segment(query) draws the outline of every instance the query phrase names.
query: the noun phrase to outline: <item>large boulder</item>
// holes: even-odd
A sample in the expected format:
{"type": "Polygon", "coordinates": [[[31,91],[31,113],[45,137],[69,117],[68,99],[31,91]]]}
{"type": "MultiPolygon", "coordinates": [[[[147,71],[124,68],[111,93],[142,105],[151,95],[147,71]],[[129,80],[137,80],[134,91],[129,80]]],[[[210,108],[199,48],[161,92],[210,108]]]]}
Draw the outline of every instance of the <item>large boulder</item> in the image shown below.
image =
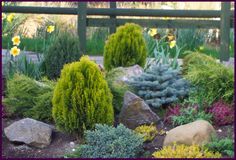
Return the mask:
{"type": "Polygon", "coordinates": [[[203,120],[199,120],[183,125],[177,127],[169,131],[166,136],[164,140],[163,146],[173,145],[173,143],[180,144],[190,145],[195,144],[202,145],[205,143],[209,142],[212,135],[212,134],[216,134],[215,130],[211,124],[207,121],[203,120]]]}
{"type": "Polygon", "coordinates": [[[26,118],[15,122],[9,126],[4,129],[4,132],[7,138],[12,142],[19,142],[24,143],[30,146],[41,148],[43,148],[49,145],[51,141],[52,129],[49,125],[39,121],[33,120],[35,119],[26,118]]]}
{"type": "Polygon", "coordinates": [[[122,109],[121,110],[119,118],[119,122],[123,124],[127,127],[131,129],[134,129],[139,126],[145,124],[152,124],[150,123],[156,124],[160,122],[160,119],[141,98],[129,91],[127,91],[124,96],[124,100],[122,109]]]}

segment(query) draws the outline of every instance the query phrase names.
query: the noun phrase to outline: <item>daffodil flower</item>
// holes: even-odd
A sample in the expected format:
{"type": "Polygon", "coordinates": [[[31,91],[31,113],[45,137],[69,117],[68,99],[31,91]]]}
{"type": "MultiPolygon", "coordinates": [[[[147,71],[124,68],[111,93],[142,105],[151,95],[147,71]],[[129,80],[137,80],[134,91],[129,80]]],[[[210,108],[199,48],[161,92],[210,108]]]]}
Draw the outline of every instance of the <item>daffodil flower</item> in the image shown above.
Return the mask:
{"type": "Polygon", "coordinates": [[[172,48],[176,46],[176,41],[174,40],[172,41],[171,41],[169,45],[171,49],[172,48]]]}
{"type": "Polygon", "coordinates": [[[21,41],[20,40],[20,36],[16,36],[12,38],[13,45],[19,46],[17,45],[19,45],[21,41]]]}
{"type": "Polygon", "coordinates": [[[9,14],[7,17],[7,21],[9,22],[13,22],[12,21],[14,18],[15,14],[9,14]]]}
{"type": "Polygon", "coordinates": [[[4,6],[4,2],[2,0],[2,6],[4,6]]]}
{"type": "Polygon", "coordinates": [[[48,33],[52,33],[55,29],[55,28],[56,27],[51,25],[47,27],[47,31],[48,33]]]}
{"type": "Polygon", "coordinates": [[[14,57],[19,55],[20,53],[20,49],[15,46],[12,48],[11,47],[10,54],[14,56],[14,57]]]}
{"type": "Polygon", "coordinates": [[[153,37],[153,36],[157,34],[157,29],[155,28],[151,28],[148,32],[149,35],[153,37]]]}
{"type": "Polygon", "coordinates": [[[173,41],[175,37],[172,35],[168,35],[170,36],[166,36],[168,37],[168,41],[173,41]]]}
{"type": "Polygon", "coordinates": [[[2,19],[3,21],[6,17],[6,14],[4,13],[2,13],[2,19]]]}

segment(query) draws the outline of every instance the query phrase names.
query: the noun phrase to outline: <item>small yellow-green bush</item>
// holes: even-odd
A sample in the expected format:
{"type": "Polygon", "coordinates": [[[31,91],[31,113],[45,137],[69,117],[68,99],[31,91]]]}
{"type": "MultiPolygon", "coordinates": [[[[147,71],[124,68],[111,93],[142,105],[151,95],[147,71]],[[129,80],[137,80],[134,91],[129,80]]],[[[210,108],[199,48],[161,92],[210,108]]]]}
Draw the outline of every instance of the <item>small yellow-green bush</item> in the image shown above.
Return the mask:
{"type": "Polygon", "coordinates": [[[135,129],[135,132],[142,135],[145,142],[146,141],[152,141],[158,133],[158,131],[155,125],[142,125],[138,127],[135,129]]]}
{"type": "Polygon", "coordinates": [[[97,64],[89,59],[87,56],[83,56],[80,61],[64,65],[59,79],[55,88],[52,103],[53,101],[53,107],[52,114],[58,128],[64,131],[71,133],[75,133],[81,136],[85,130],[89,130],[94,128],[95,123],[107,124],[112,125],[114,117],[113,113],[112,100],[112,95],[105,79],[97,64]]]}
{"type": "Polygon", "coordinates": [[[216,60],[206,55],[198,53],[193,53],[187,56],[192,56],[191,58],[189,57],[185,57],[189,59],[185,60],[184,60],[187,70],[186,68],[185,78],[190,81],[193,86],[197,89],[199,90],[197,94],[204,96],[204,100],[210,104],[215,101],[222,99],[226,102],[228,103],[232,103],[233,102],[234,94],[234,73],[233,68],[227,67],[220,63],[216,62],[216,60]]]}
{"type": "Polygon", "coordinates": [[[183,68],[183,73],[186,74],[188,70],[190,65],[204,64],[209,63],[216,63],[216,59],[213,59],[215,58],[209,56],[202,53],[196,52],[191,52],[191,53],[184,57],[183,60],[183,65],[182,70],[183,68]]]}
{"type": "Polygon", "coordinates": [[[6,96],[3,100],[3,103],[8,116],[27,117],[36,119],[42,121],[47,122],[51,122],[52,120],[52,116],[51,112],[52,108],[52,103],[51,103],[53,91],[55,84],[55,82],[47,80],[45,78],[38,81],[32,78],[26,76],[22,74],[15,74],[12,79],[7,80],[6,96]]]}
{"type": "Polygon", "coordinates": [[[154,158],[221,158],[221,154],[217,152],[215,153],[211,152],[206,149],[204,149],[197,145],[193,145],[189,146],[185,145],[176,145],[176,144],[173,146],[164,146],[162,150],[154,152],[153,155],[154,158]]]}
{"type": "Polygon", "coordinates": [[[137,64],[141,66],[144,66],[146,62],[147,52],[146,44],[142,35],[142,30],[140,26],[132,23],[128,23],[124,25],[119,27],[116,32],[110,36],[104,48],[104,65],[105,69],[109,71],[110,70],[117,67],[121,66],[126,67],[131,66],[137,64]]]}

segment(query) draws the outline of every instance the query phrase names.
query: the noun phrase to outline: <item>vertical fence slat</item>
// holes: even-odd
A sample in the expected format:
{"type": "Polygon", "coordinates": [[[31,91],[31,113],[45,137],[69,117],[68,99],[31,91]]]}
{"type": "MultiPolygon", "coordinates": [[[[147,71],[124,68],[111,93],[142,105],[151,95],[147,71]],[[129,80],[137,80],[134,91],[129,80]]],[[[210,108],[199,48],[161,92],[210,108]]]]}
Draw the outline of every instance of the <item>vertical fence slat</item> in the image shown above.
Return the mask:
{"type": "MultiPolygon", "coordinates": [[[[109,29],[110,34],[117,32],[116,31],[116,16],[110,16],[110,19],[112,23],[110,24],[112,24],[109,29]]],[[[116,2],[110,2],[110,8],[112,9],[116,9],[116,2]]]]}
{"type": "Polygon", "coordinates": [[[221,10],[220,33],[220,61],[228,61],[230,57],[229,52],[230,30],[230,2],[221,2],[221,10]]]}
{"type": "Polygon", "coordinates": [[[77,28],[79,37],[81,52],[82,50],[83,54],[86,54],[86,28],[87,24],[86,20],[87,12],[87,2],[78,2],[78,19],[77,28]]]}

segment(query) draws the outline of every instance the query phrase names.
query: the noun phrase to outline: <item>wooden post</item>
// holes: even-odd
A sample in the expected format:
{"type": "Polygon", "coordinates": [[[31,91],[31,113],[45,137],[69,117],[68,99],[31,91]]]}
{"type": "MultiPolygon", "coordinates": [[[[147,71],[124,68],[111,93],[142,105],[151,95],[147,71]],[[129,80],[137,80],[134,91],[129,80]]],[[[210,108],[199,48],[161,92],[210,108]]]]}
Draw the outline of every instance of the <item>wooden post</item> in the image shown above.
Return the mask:
{"type": "Polygon", "coordinates": [[[230,30],[230,2],[221,2],[221,13],[220,30],[220,61],[228,61],[230,57],[229,52],[230,30]]]}
{"type": "MultiPolygon", "coordinates": [[[[117,32],[116,31],[116,16],[110,16],[111,22],[112,25],[110,26],[109,30],[110,34],[117,32]]],[[[116,7],[116,2],[110,2],[110,9],[114,9],[115,11],[116,7]]]]}
{"type": "Polygon", "coordinates": [[[86,28],[87,24],[86,20],[87,10],[87,2],[78,2],[78,19],[77,28],[79,37],[80,47],[80,48],[84,55],[85,53],[86,55],[86,28]]]}

